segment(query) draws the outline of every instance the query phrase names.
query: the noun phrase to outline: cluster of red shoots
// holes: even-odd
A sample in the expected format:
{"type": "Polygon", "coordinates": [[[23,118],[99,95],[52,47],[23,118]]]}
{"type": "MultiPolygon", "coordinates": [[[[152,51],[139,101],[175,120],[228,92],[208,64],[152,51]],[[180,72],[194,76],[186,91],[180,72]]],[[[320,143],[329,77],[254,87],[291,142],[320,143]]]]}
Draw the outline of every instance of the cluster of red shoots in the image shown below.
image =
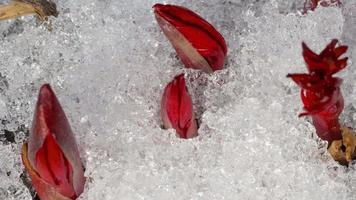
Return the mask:
{"type": "Polygon", "coordinates": [[[319,4],[324,7],[328,7],[332,5],[341,5],[341,4],[340,0],[305,0],[304,5],[304,11],[302,12],[307,13],[308,10],[314,11],[317,7],[319,4]]]}
{"type": "MultiPolygon", "coordinates": [[[[32,180],[32,184],[41,200],[73,200],[80,196],[83,191],[85,182],[84,169],[81,162],[77,145],[68,121],[62,108],[54,93],[49,85],[46,84],[41,87],[37,102],[32,126],[28,142],[23,145],[22,154],[22,160],[26,169],[32,180]]],[[[187,68],[192,68],[201,70],[205,72],[210,73],[216,70],[222,69],[227,50],[225,42],[222,36],[209,23],[193,12],[185,8],[179,6],[156,4],[154,7],[155,15],[159,24],[177,52],[179,56],[187,68]]],[[[165,128],[174,128],[181,138],[189,138],[197,136],[197,124],[194,115],[192,102],[185,83],[184,75],[182,74],[175,77],[173,81],[166,86],[162,99],[162,106],[161,111],[163,123],[165,128]]]]}
{"type": "Polygon", "coordinates": [[[340,46],[336,47],[338,40],[334,39],[327,46],[319,55],[310,50],[305,43],[302,43],[303,55],[309,73],[293,74],[289,74],[288,76],[301,87],[301,98],[304,105],[305,113],[300,114],[300,116],[310,115],[312,117],[314,126],[315,126],[317,135],[323,140],[330,142],[342,139],[341,128],[339,122],[339,116],[344,107],[344,103],[340,88],[342,81],[342,79],[333,76],[333,75],[346,67],[348,58],[340,58],[347,50],[347,46],[340,46]]]}
{"type": "MultiPolygon", "coordinates": [[[[49,85],[45,83],[40,90],[28,143],[23,144],[22,157],[24,165],[41,200],[74,200],[83,192],[85,181],[84,172],[76,142],[68,121],[54,93],[49,85]]],[[[308,73],[302,74],[291,74],[287,76],[291,78],[302,88],[301,95],[306,112],[299,116],[311,115],[319,137],[324,140],[331,141],[341,139],[341,133],[338,118],[343,108],[343,100],[340,90],[341,79],[332,76],[345,67],[347,62],[347,58],[339,59],[342,54],[346,52],[347,46],[336,47],[337,40],[333,40],[319,55],[315,54],[303,43],[303,55],[308,68],[308,73]]],[[[227,51],[227,47],[224,39],[214,27],[201,17],[189,9],[179,6],[157,4],[153,6],[157,22],[171,43],[185,67],[199,70],[210,73],[223,68],[227,51]]],[[[165,88],[161,103],[161,115],[164,127],[175,129],[181,138],[191,138],[199,135],[191,98],[187,90],[183,73],[176,76],[165,88]]],[[[319,0],[312,0],[311,9],[314,10],[319,0]]]]}
{"type": "MultiPolygon", "coordinates": [[[[219,32],[210,24],[200,16],[188,9],[180,6],[157,4],[153,6],[156,19],[159,25],[169,40],[176,51],[178,56],[186,67],[210,73],[223,68],[227,50],[226,42],[219,32]]],[[[184,74],[180,74],[175,77],[165,88],[162,98],[161,105],[161,115],[164,128],[168,129],[173,128],[181,138],[191,138],[198,135],[198,128],[193,109],[192,101],[187,89],[185,81],[184,74]]]]}

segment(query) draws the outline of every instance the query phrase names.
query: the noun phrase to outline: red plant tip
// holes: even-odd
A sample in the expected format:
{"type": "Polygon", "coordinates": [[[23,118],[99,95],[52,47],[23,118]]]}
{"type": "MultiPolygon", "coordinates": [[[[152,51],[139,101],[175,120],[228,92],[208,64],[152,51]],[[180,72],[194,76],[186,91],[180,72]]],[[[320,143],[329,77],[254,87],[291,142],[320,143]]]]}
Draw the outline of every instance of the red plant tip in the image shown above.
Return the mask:
{"type": "Polygon", "coordinates": [[[345,68],[347,64],[347,58],[341,58],[339,57],[347,51],[347,46],[343,46],[335,47],[339,40],[333,39],[319,55],[310,50],[305,43],[302,43],[303,52],[303,56],[308,69],[308,73],[300,74],[288,74],[289,79],[290,78],[302,88],[301,92],[301,96],[305,111],[307,112],[300,114],[300,116],[311,115],[313,119],[313,123],[316,128],[318,136],[322,139],[330,142],[334,140],[342,139],[338,118],[344,107],[344,103],[340,88],[343,79],[331,76],[334,74],[345,68]]]}
{"type": "Polygon", "coordinates": [[[175,49],[179,57],[187,68],[199,69],[209,73],[223,68],[224,63],[227,52],[226,42],[222,36],[214,27],[201,17],[192,11],[186,8],[180,6],[172,5],[155,4],[153,7],[156,19],[159,25],[175,49]]]}
{"type": "Polygon", "coordinates": [[[185,79],[183,73],[174,78],[174,80],[169,83],[166,87],[163,94],[161,104],[161,116],[163,121],[163,125],[165,129],[174,128],[181,138],[185,138],[185,139],[194,137],[198,135],[197,130],[197,124],[196,122],[191,99],[186,87],[185,79]]]}
{"type": "Polygon", "coordinates": [[[304,13],[307,13],[308,10],[310,10],[314,11],[318,5],[320,1],[320,5],[324,7],[328,7],[334,5],[339,5],[337,6],[341,5],[341,4],[340,0],[305,0],[304,5],[304,13]]]}
{"type": "Polygon", "coordinates": [[[68,121],[63,110],[60,105],[59,102],[50,86],[46,84],[41,87],[37,102],[32,126],[29,137],[28,144],[24,144],[22,159],[26,169],[30,175],[32,183],[38,194],[41,200],[76,199],[83,191],[85,182],[84,171],[79,155],[78,147],[68,121]]]}
{"type": "Polygon", "coordinates": [[[305,43],[302,43],[303,52],[303,56],[305,61],[306,62],[309,73],[313,74],[314,73],[318,74],[318,76],[330,76],[338,72],[346,67],[347,63],[347,57],[345,58],[339,59],[341,55],[345,53],[347,51],[348,47],[347,46],[343,46],[335,47],[339,40],[335,39],[334,38],[327,46],[319,55],[316,54],[309,49],[305,43]]]}

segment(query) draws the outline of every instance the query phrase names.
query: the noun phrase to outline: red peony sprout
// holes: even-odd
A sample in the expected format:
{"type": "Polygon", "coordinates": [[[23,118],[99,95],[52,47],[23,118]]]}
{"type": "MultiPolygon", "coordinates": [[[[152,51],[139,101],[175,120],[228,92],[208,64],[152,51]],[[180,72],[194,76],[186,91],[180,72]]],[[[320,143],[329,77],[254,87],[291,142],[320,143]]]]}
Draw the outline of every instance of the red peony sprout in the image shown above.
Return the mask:
{"type": "Polygon", "coordinates": [[[333,75],[346,67],[348,58],[340,58],[340,56],[346,52],[348,47],[346,46],[335,47],[339,40],[334,39],[319,55],[314,53],[307,47],[305,43],[302,43],[303,55],[305,61],[308,69],[308,73],[298,74],[288,74],[289,77],[302,88],[301,92],[301,96],[306,112],[299,115],[301,116],[308,115],[312,116],[314,126],[315,126],[317,135],[323,140],[327,140],[330,144],[333,141],[342,139],[342,133],[338,118],[344,107],[344,103],[340,88],[342,81],[342,79],[333,76],[333,75]]]}
{"type": "Polygon", "coordinates": [[[304,13],[305,13],[309,10],[310,10],[314,11],[318,5],[320,1],[320,5],[324,7],[327,7],[333,5],[339,5],[341,4],[340,0],[305,0],[304,5],[304,13]]]}
{"type": "Polygon", "coordinates": [[[157,21],[159,25],[175,49],[179,57],[187,68],[199,69],[209,73],[223,68],[224,62],[227,52],[227,47],[224,39],[222,36],[214,27],[201,17],[189,9],[180,6],[172,5],[155,4],[153,7],[157,21]]]}
{"type": "Polygon", "coordinates": [[[83,192],[85,181],[83,166],[80,160],[79,153],[75,139],[67,119],[54,93],[49,85],[47,83],[41,87],[39,94],[34,116],[32,127],[30,131],[29,141],[23,145],[22,154],[22,158],[24,165],[32,180],[32,185],[36,190],[41,200],[74,200],[83,192]]]}
{"type": "Polygon", "coordinates": [[[161,115],[163,123],[164,128],[168,129],[169,128],[174,128],[178,134],[182,138],[190,138],[194,137],[198,135],[197,130],[197,125],[195,117],[193,110],[193,107],[191,99],[186,87],[185,79],[184,78],[184,74],[180,74],[174,78],[174,80],[169,83],[166,87],[163,94],[161,104],[161,115]]]}

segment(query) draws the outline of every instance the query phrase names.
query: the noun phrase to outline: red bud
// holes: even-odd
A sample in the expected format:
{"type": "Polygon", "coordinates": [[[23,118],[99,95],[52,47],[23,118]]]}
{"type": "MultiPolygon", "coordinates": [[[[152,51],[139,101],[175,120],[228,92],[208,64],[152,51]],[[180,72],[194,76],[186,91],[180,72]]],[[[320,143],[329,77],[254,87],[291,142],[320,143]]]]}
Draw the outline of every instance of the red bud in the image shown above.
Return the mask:
{"type": "Polygon", "coordinates": [[[198,135],[197,130],[197,126],[194,113],[191,99],[186,87],[185,79],[183,74],[179,74],[181,75],[176,76],[173,81],[168,84],[165,89],[162,97],[161,106],[161,115],[163,122],[164,128],[174,128],[180,136],[182,138],[190,138],[194,137],[198,135]]]}
{"type": "Polygon", "coordinates": [[[301,74],[288,74],[288,76],[302,88],[301,92],[301,96],[305,111],[307,112],[300,114],[300,116],[311,115],[313,119],[313,123],[316,129],[317,134],[321,139],[329,141],[338,140],[342,138],[340,125],[338,119],[344,107],[344,103],[340,88],[342,81],[340,78],[333,77],[333,75],[346,67],[347,63],[347,58],[338,58],[347,51],[347,46],[343,46],[335,47],[339,40],[333,39],[319,55],[310,50],[305,43],[302,43],[303,51],[303,56],[309,73],[301,74]]]}
{"type": "Polygon", "coordinates": [[[27,152],[23,152],[22,157],[25,166],[31,177],[34,187],[42,200],[54,200],[49,196],[57,195],[71,199],[76,199],[83,191],[85,182],[84,171],[80,160],[78,148],[73,134],[67,119],[54,93],[47,83],[41,87],[39,94],[34,116],[32,127],[29,138],[28,145],[25,144],[27,152]]]}
{"type": "Polygon", "coordinates": [[[305,13],[309,10],[310,10],[314,11],[318,5],[320,1],[320,5],[324,7],[327,7],[333,5],[341,5],[341,4],[340,0],[305,0],[304,5],[304,13],[305,13]]]}
{"type": "Polygon", "coordinates": [[[214,27],[201,17],[192,11],[182,6],[157,4],[153,6],[156,18],[158,23],[167,37],[170,41],[182,61],[187,68],[199,69],[209,73],[223,68],[224,62],[227,52],[226,44],[224,39],[218,31],[214,27]]]}

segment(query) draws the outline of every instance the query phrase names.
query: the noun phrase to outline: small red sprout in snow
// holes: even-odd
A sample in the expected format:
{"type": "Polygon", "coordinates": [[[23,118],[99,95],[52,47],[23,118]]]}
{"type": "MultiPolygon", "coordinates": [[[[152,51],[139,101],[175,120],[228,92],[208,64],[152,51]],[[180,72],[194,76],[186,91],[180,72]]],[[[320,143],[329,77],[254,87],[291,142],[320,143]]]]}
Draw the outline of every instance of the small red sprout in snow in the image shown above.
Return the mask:
{"type": "Polygon", "coordinates": [[[227,52],[226,42],[222,36],[214,27],[201,17],[189,9],[180,6],[172,5],[155,4],[153,7],[156,18],[159,25],[175,49],[179,57],[187,68],[199,69],[209,73],[223,68],[224,62],[227,52]]]}
{"type": "MultiPolygon", "coordinates": [[[[301,87],[301,96],[306,112],[299,115],[300,116],[311,115],[317,134],[321,139],[329,142],[329,145],[335,141],[341,141],[352,136],[349,135],[345,137],[344,132],[339,122],[339,116],[344,107],[344,101],[341,93],[340,86],[342,82],[342,79],[332,76],[346,67],[348,58],[340,58],[347,50],[348,46],[340,46],[336,47],[338,40],[334,39],[327,46],[319,55],[310,50],[305,43],[302,43],[303,55],[309,73],[293,74],[288,74],[289,79],[290,78],[301,87]]],[[[351,158],[349,154],[348,162],[351,158]]],[[[338,150],[342,150],[341,146],[338,150]]],[[[352,151],[353,154],[354,149],[352,151]]]]}
{"type": "Polygon", "coordinates": [[[185,81],[184,74],[180,74],[173,79],[166,87],[163,94],[161,104],[161,115],[163,123],[164,128],[168,129],[170,128],[174,128],[181,138],[185,138],[185,139],[194,137],[198,135],[197,130],[197,124],[194,113],[193,108],[192,102],[189,94],[187,90],[185,81]]]}
{"type": "Polygon", "coordinates": [[[298,74],[289,74],[288,76],[302,88],[301,92],[301,96],[306,112],[301,114],[300,116],[307,115],[311,115],[318,135],[321,139],[329,141],[337,140],[342,138],[338,118],[343,109],[344,104],[340,89],[342,81],[340,78],[333,77],[334,74],[346,67],[347,62],[347,58],[338,59],[342,54],[346,52],[348,46],[342,46],[335,48],[338,41],[334,40],[318,55],[313,52],[307,47],[305,43],[302,43],[303,51],[303,56],[308,68],[308,73],[298,74]]]}
{"type": "Polygon", "coordinates": [[[332,5],[341,5],[341,4],[340,0],[305,0],[304,5],[304,13],[307,13],[308,10],[314,11],[315,10],[319,3],[320,1],[320,5],[324,7],[328,7],[332,5]]]}
{"type": "Polygon", "coordinates": [[[83,192],[85,181],[84,172],[76,142],[67,119],[54,93],[49,85],[46,84],[41,87],[39,94],[29,138],[28,143],[23,144],[22,154],[22,158],[24,165],[32,180],[32,185],[36,190],[41,200],[74,200],[83,192]]]}

